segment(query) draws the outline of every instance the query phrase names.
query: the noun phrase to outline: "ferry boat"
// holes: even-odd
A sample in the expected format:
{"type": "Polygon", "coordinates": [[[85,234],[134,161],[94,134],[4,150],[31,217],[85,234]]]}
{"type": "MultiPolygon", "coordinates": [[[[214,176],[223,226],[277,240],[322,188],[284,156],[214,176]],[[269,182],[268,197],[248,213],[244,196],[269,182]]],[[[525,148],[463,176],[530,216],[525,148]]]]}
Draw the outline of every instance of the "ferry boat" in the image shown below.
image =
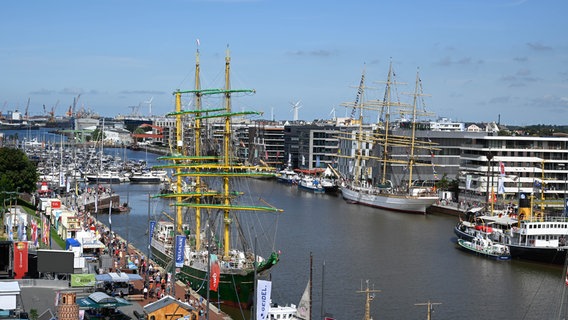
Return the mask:
{"type": "Polygon", "coordinates": [[[468,213],[473,218],[460,221],[454,228],[454,233],[460,239],[467,241],[473,241],[478,234],[485,233],[490,240],[496,243],[506,245],[509,249],[510,254],[513,259],[522,259],[554,264],[565,264],[568,248],[568,218],[564,217],[546,216],[538,215],[529,217],[502,214],[487,215],[480,209],[476,209],[477,213],[468,213]]]}

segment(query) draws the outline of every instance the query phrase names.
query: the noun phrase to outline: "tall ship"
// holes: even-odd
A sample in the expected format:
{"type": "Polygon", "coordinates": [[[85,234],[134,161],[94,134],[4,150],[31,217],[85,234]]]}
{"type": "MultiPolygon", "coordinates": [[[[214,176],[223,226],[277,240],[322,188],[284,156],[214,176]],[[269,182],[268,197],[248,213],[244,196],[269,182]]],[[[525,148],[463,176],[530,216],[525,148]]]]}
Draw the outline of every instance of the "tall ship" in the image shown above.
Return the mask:
{"type": "Polygon", "coordinates": [[[422,95],[422,88],[418,72],[416,78],[416,87],[412,106],[398,101],[393,101],[391,90],[396,83],[393,79],[394,74],[391,62],[389,69],[384,98],[383,100],[365,101],[364,97],[365,87],[365,72],[363,72],[355,101],[344,105],[359,111],[359,118],[354,122],[358,124],[358,129],[354,132],[343,135],[340,139],[352,141],[353,151],[350,155],[337,155],[349,159],[353,164],[353,169],[350,177],[343,182],[340,188],[344,199],[349,202],[370,206],[393,211],[424,214],[427,208],[438,200],[433,187],[424,185],[424,181],[418,185],[413,177],[414,166],[431,164],[420,163],[415,160],[415,149],[435,149],[432,143],[427,141],[419,141],[415,135],[417,118],[422,112],[417,111],[418,97],[422,95]],[[393,134],[390,119],[396,108],[401,115],[410,116],[410,124],[411,132],[410,136],[398,136],[393,134]],[[384,115],[384,122],[379,124],[376,130],[370,131],[365,131],[363,125],[364,110],[374,110],[384,115]],[[408,156],[406,160],[394,159],[391,156],[393,146],[407,148],[408,156]],[[393,165],[404,166],[407,177],[396,182],[393,177],[393,165]],[[373,156],[363,148],[369,145],[377,146],[381,156],[373,156]],[[373,172],[374,167],[380,170],[378,174],[373,172]]]}
{"type": "MultiPolygon", "coordinates": [[[[252,232],[258,230],[251,220],[262,220],[258,213],[265,212],[279,213],[283,210],[267,205],[257,206],[258,198],[244,192],[250,190],[247,186],[250,177],[272,175],[273,168],[266,168],[271,172],[263,172],[256,167],[250,167],[237,160],[235,149],[239,144],[232,136],[231,122],[233,118],[260,114],[253,111],[233,112],[231,106],[231,97],[235,94],[252,94],[255,90],[230,88],[230,58],[228,48],[225,59],[225,86],[220,89],[201,89],[199,76],[200,66],[198,49],[196,55],[195,90],[174,92],[176,110],[168,115],[176,118],[176,142],[171,155],[157,158],[167,163],[154,168],[173,171],[174,192],[155,195],[160,198],[170,200],[175,211],[174,219],[157,221],[154,228],[150,228],[152,259],[168,270],[176,266],[177,279],[191,285],[192,289],[213,303],[220,303],[234,307],[251,308],[254,295],[255,279],[267,279],[271,269],[279,260],[279,253],[271,247],[267,257],[263,258],[252,232]],[[206,122],[211,120],[223,123],[222,141],[210,141],[206,122]],[[223,96],[223,106],[218,108],[202,109],[202,98],[223,96]],[[193,110],[182,110],[181,94],[190,94],[193,98],[193,110]],[[181,187],[186,180],[191,178],[193,187],[188,189],[181,187]],[[191,134],[181,129],[188,127],[191,122],[191,134]],[[188,134],[192,139],[183,138],[188,134]]],[[[268,245],[269,241],[262,240],[261,245],[268,245]]]]}

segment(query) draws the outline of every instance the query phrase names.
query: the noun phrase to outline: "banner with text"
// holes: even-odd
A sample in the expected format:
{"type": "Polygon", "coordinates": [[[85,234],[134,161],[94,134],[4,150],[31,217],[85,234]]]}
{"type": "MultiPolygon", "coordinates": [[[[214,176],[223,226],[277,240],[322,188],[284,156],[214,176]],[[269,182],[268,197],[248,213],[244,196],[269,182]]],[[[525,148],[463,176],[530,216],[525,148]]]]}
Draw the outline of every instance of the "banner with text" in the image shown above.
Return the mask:
{"type": "Polygon", "coordinates": [[[271,281],[261,280],[257,280],[257,294],[256,299],[257,297],[256,303],[257,307],[256,310],[257,316],[256,314],[256,319],[260,320],[264,320],[268,318],[268,313],[270,309],[271,289],[271,281]]]}
{"type": "Polygon", "coordinates": [[[176,268],[180,268],[183,266],[184,258],[185,245],[186,237],[183,235],[178,235],[177,237],[176,235],[175,248],[175,264],[176,268]]]}

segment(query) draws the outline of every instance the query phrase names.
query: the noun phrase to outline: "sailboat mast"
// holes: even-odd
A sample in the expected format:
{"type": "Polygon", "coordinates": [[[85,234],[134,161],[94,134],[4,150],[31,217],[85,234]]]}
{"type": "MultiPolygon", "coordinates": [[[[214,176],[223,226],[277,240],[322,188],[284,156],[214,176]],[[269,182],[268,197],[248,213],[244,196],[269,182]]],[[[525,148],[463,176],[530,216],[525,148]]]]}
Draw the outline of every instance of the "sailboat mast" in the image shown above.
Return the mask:
{"type": "Polygon", "coordinates": [[[310,263],[309,278],[309,317],[308,319],[312,320],[312,303],[313,299],[312,294],[313,280],[312,282],[313,264],[313,256],[311,252],[310,253],[310,258],[309,265],[310,263]]]}
{"type": "MultiPolygon", "coordinates": [[[[223,163],[225,168],[228,168],[230,164],[230,148],[229,150],[231,134],[231,120],[230,116],[231,110],[230,75],[230,62],[229,49],[227,48],[225,60],[225,107],[228,115],[225,117],[224,142],[224,148],[223,163]]],[[[224,258],[229,259],[230,239],[230,210],[227,208],[230,206],[229,189],[229,179],[228,175],[223,177],[223,199],[226,209],[224,209],[224,258]]]]}
{"type": "MultiPolygon", "coordinates": [[[[176,120],[176,153],[180,156],[182,153],[183,142],[182,137],[182,131],[181,106],[181,92],[177,91],[175,94],[176,120]]],[[[181,168],[178,166],[176,169],[176,174],[178,174],[176,181],[176,192],[178,195],[176,198],[176,202],[181,202],[182,200],[181,193],[182,189],[181,178],[179,175],[181,172],[181,168]]],[[[176,229],[179,235],[182,231],[182,208],[176,205],[176,229]]]]}
{"type": "Polygon", "coordinates": [[[416,76],[415,91],[413,97],[412,123],[411,124],[412,128],[411,135],[411,147],[409,159],[408,163],[409,171],[408,191],[409,193],[413,183],[413,169],[415,160],[414,157],[415,147],[415,143],[417,111],[418,96],[420,95],[419,87],[419,83],[420,79],[418,70],[416,76]]]}
{"type": "MultiPolygon", "coordinates": [[[[201,90],[200,77],[200,69],[199,48],[197,48],[196,55],[195,83],[195,110],[201,110],[201,95],[200,88],[201,90]]],[[[195,200],[197,204],[195,215],[195,246],[196,250],[200,250],[201,242],[201,209],[199,205],[201,202],[201,197],[197,197],[195,200]]],[[[194,130],[195,138],[195,149],[194,153],[197,158],[201,155],[201,118],[200,120],[201,113],[196,113],[195,118],[195,132],[194,130]]],[[[196,192],[198,195],[201,191],[201,178],[198,174],[196,177],[196,192]]]]}
{"type": "Polygon", "coordinates": [[[359,116],[358,131],[357,142],[356,155],[355,172],[354,181],[359,182],[361,178],[362,157],[363,149],[362,151],[363,129],[363,100],[365,85],[364,87],[365,72],[364,68],[362,75],[360,85],[358,91],[358,103],[357,107],[359,108],[359,116]]]}
{"type": "Polygon", "coordinates": [[[390,129],[390,119],[391,95],[392,73],[392,60],[389,65],[389,70],[386,84],[386,88],[384,100],[384,105],[387,109],[385,115],[385,129],[383,151],[383,164],[382,171],[381,184],[386,184],[387,169],[388,163],[388,149],[389,145],[388,144],[390,129]]]}

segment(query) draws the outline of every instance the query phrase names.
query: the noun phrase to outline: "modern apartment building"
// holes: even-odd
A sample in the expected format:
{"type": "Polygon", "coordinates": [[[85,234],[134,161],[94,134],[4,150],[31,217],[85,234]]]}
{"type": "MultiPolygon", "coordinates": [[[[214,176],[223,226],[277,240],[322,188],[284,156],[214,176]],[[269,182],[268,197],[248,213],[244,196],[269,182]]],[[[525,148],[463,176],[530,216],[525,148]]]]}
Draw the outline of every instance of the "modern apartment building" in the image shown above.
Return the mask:
{"type": "Polygon", "coordinates": [[[466,198],[468,194],[490,200],[495,193],[495,198],[503,198],[513,201],[523,194],[528,195],[533,195],[533,204],[562,209],[565,205],[565,201],[568,173],[568,137],[499,136],[468,136],[469,142],[461,145],[460,166],[460,187],[466,198]]]}

